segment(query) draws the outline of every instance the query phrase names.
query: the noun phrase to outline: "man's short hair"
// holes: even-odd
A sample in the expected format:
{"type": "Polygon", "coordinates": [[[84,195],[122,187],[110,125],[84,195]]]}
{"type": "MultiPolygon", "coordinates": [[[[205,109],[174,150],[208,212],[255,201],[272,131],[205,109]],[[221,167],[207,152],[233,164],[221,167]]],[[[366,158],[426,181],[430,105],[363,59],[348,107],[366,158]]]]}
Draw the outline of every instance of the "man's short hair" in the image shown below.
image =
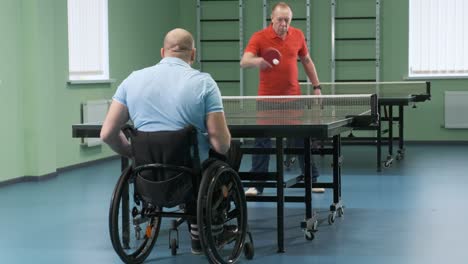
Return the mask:
{"type": "Polygon", "coordinates": [[[286,3],[284,2],[279,2],[275,4],[274,4],[271,10],[272,14],[274,12],[276,8],[280,7],[283,8],[287,8],[291,10],[292,11],[291,7],[286,3]]]}

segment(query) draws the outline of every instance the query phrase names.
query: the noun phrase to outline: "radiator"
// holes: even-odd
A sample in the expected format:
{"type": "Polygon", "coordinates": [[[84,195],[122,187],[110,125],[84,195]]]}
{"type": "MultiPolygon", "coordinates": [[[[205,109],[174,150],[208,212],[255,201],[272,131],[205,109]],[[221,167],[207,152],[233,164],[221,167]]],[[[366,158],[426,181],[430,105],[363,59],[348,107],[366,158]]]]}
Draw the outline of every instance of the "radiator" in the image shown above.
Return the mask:
{"type": "MultiPolygon", "coordinates": [[[[108,110],[110,104],[110,100],[92,100],[94,101],[89,101],[82,103],[81,108],[81,123],[102,123],[104,120],[108,110]]],[[[98,146],[102,144],[102,141],[98,138],[82,138],[81,145],[88,147],[98,146]]]]}
{"type": "Polygon", "coordinates": [[[468,128],[468,92],[464,91],[445,91],[445,128],[468,128]]]}

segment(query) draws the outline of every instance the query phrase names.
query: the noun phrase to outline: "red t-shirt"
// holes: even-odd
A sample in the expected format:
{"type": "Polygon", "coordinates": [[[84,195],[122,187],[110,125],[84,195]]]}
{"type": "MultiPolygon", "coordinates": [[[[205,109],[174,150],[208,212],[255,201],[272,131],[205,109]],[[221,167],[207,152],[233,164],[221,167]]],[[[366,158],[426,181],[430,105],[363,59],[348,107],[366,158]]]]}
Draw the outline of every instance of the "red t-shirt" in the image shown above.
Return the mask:
{"type": "Polygon", "coordinates": [[[301,93],[298,81],[298,75],[297,58],[300,57],[306,56],[308,53],[307,45],[303,34],[301,30],[290,26],[286,38],[283,40],[275,33],[271,25],[270,26],[253,34],[244,52],[250,52],[259,57],[263,50],[272,47],[277,49],[281,54],[281,59],[279,64],[264,70],[260,70],[260,77],[258,95],[300,95],[301,93]]]}

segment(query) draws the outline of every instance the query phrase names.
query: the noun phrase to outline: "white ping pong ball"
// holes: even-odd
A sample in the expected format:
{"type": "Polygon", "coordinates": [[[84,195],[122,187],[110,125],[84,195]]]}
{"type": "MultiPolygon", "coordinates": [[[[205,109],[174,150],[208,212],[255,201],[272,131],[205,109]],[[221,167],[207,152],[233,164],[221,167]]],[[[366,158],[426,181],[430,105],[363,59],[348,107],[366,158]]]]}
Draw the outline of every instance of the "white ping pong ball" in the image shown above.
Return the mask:
{"type": "Polygon", "coordinates": [[[277,59],[273,59],[272,61],[274,65],[278,65],[279,64],[279,60],[277,59]]]}

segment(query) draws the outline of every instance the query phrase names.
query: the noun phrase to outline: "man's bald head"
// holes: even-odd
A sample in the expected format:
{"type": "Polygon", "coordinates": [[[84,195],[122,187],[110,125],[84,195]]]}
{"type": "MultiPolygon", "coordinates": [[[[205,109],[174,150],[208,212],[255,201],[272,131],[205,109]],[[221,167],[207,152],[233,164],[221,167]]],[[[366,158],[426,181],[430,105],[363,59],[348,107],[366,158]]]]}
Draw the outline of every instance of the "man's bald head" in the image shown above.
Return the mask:
{"type": "Polygon", "coordinates": [[[193,59],[194,47],[194,41],[193,37],[190,32],[184,29],[180,28],[176,28],[168,32],[165,37],[163,46],[162,55],[164,57],[176,57],[184,60],[190,63],[193,59]]]}

